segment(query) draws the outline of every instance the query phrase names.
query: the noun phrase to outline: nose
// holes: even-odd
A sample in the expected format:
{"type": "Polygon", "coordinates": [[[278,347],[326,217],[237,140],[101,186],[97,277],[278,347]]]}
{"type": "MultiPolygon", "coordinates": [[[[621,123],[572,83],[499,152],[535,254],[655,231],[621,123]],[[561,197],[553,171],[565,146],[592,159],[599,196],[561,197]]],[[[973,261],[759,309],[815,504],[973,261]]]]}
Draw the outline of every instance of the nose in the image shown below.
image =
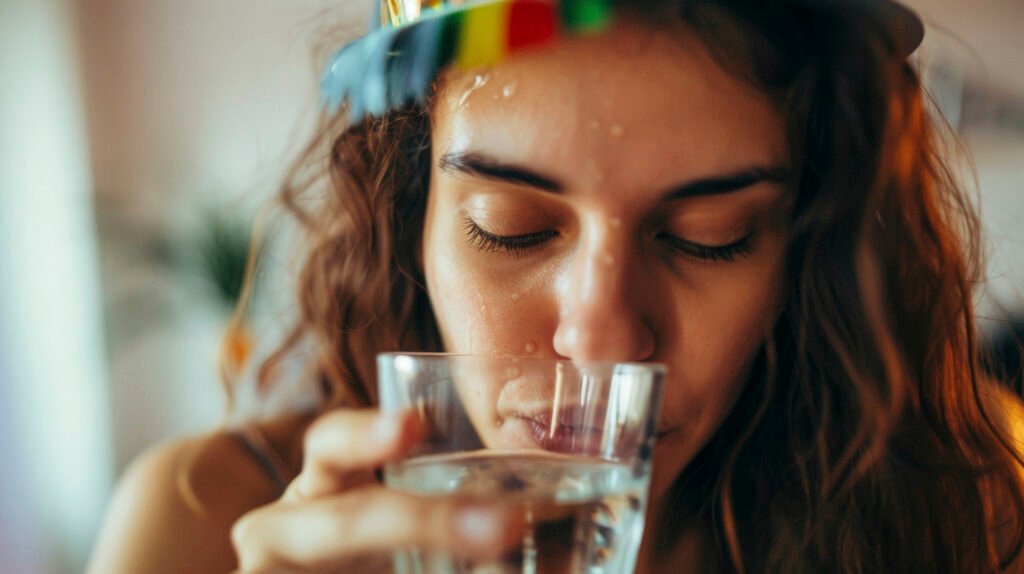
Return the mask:
{"type": "Polygon", "coordinates": [[[642,310],[647,302],[642,292],[643,274],[636,256],[631,256],[628,250],[613,238],[595,237],[588,245],[580,247],[557,280],[557,289],[559,301],[559,319],[553,342],[554,350],[563,357],[578,361],[604,361],[633,362],[649,360],[655,352],[656,338],[649,319],[642,310]]]}

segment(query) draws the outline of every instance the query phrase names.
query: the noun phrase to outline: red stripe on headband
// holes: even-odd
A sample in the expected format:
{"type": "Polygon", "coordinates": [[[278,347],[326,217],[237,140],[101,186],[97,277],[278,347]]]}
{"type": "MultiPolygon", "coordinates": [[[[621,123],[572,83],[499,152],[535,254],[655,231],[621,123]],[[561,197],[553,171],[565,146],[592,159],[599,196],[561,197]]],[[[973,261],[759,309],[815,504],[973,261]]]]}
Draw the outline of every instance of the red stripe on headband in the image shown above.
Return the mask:
{"type": "Polygon", "coordinates": [[[510,52],[549,41],[555,37],[557,28],[557,13],[553,2],[541,0],[514,0],[509,7],[508,48],[510,52]]]}

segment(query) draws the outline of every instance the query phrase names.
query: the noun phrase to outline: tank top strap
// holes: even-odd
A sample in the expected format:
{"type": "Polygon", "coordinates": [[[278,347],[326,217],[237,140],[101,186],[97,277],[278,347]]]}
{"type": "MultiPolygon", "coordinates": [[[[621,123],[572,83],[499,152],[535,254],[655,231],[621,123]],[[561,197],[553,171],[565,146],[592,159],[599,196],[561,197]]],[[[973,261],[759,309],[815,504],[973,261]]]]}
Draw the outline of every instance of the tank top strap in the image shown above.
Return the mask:
{"type": "Polygon", "coordinates": [[[263,470],[267,476],[278,489],[279,493],[283,494],[288,485],[291,473],[288,466],[283,459],[256,424],[251,422],[232,432],[263,470]]]}

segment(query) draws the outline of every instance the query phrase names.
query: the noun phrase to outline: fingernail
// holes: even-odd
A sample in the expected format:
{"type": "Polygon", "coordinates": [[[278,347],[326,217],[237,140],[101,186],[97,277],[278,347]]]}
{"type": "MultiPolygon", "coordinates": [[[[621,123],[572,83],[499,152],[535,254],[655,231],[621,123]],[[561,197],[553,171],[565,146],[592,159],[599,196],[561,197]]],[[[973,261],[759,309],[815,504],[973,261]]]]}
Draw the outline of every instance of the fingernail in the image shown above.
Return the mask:
{"type": "Polygon", "coordinates": [[[494,509],[481,507],[468,507],[459,511],[456,520],[456,527],[460,538],[471,543],[489,543],[498,539],[502,531],[503,523],[501,514],[494,509]]]}
{"type": "Polygon", "coordinates": [[[391,442],[397,439],[402,430],[402,418],[400,413],[385,413],[378,416],[374,422],[372,431],[375,438],[382,442],[391,442]]]}

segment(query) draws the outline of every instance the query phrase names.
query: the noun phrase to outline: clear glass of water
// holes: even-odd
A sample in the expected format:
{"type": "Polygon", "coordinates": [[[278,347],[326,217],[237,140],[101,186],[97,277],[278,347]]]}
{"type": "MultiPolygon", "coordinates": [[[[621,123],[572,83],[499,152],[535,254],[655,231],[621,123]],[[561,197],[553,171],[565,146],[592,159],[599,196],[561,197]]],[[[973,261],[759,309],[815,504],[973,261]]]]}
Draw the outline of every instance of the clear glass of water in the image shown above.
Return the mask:
{"type": "Polygon", "coordinates": [[[624,574],[634,572],[641,542],[660,398],[666,368],[655,364],[576,362],[524,358],[439,354],[393,353],[378,355],[378,385],[382,411],[413,410],[429,429],[426,439],[405,458],[383,469],[387,486],[425,496],[449,496],[500,502],[522,512],[526,528],[520,547],[489,563],[461,560],[441,552],[414,548],[395,553],[395,568],[400,574],[527,573],[624,574]]]}

